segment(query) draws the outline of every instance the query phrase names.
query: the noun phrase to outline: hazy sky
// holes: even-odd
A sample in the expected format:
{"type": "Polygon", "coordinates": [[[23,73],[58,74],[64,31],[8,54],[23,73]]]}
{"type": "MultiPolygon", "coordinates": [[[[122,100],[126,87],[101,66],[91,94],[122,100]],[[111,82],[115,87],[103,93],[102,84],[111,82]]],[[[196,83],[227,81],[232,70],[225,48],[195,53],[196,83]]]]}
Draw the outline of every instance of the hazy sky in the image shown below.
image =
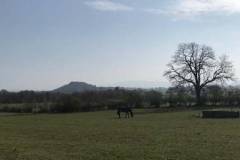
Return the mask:
{"type": "Polygon", "coordinates": [[[236,71],[236,75],[240,77],[240,0],[234,0],[117,0],[0,0],[0,89],[15,90],[29,89],[38,90],[50,90],[72,81],[83,81],[100,86],[117,85],[132,85],[144,87],[155,87],[159,85],[163,86],[169,84],[163,76],[167,64],[176,50],[179,43],[185,43],[194,42],[211,46],[215,51],[217,56],[226,53],[234,63],[236,71]]]}

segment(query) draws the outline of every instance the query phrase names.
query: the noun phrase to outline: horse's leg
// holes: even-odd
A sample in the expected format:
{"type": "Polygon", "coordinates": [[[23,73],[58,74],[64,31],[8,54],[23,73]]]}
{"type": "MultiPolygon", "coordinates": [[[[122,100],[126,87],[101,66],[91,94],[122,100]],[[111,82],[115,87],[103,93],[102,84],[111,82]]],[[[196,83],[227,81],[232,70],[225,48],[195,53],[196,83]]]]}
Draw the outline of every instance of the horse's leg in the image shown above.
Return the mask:
{"type": "Polygon", "coordinates": [[[127,117],[127,113],[126,111],[125,118],[127,117]]]}
{"type": "Polygon", "coordinates": [[[126,112],[126,116],[128,117],[128,112],[126,112]]]}
{"type": "Polygon", "coordinates": [[[121,118],[120,113],[119,114],[119,118],[121,118]]]}
{"type": "Polygon", "coordinates": [[[130,113],[132,118],[133,118],[133,114],[132,109],[130,113]]]}

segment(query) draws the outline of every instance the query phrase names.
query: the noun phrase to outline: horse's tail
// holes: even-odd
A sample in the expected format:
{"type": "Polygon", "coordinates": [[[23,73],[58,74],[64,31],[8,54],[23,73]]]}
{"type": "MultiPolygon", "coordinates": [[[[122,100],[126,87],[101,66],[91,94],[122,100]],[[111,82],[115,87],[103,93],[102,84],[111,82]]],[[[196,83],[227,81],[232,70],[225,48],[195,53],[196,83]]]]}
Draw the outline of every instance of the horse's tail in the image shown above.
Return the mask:
{"type": "Polygon", "coordinates": [[[117,115],[120,115],[121,109],[121,107],[118,107],[117,111],[117,115]]]}
{"type": "Polygon", "coordinates": [[[132,109],[129,109],[131,117],[133,117],[133,114],[132,109]]]}

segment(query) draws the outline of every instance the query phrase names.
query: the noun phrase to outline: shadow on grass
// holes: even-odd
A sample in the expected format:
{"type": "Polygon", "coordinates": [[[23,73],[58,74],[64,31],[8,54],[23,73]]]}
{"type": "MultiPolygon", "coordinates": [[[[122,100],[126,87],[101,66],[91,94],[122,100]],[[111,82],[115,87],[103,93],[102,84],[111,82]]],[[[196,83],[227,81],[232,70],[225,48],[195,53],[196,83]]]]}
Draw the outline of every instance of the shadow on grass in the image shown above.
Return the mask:
{"type": "Polygon", "coordinates": [[[223,109],[229,109],[229,111],[232,107],[234,111],[235,109],[240,110],[240,108],[238,107],[221,106],[200,106],[202,107],[195,106],[191,106],[183,107],[180,106],[176,107],[167,107],[151,108],[144,108],[138,109],[135,113],[133,109],[134,114],[138,115],[142,114],[146,114],[163,113],[172,113],[177,112],[194,111],[201,111],[206,110],[223,109]]]}
{"type": "Polygon", "coordinates": [[[135,113],[133,109],[134,114],[138,115],[141,114],[147,114],[162,113],[179,112],[192,110],[191,108],[181,107],[162,107],[158,108],[144,108],[138,109],[137,113],[136,111],[135,113]]]}
{"type": "Polygon", "coordinates": [[[12,117],[25,116],[35,116],[39,114],[25,113],[0,113],[0,117],[12,117]]]}
{"type": "Polygon", "coordinates": [[[107,118],[109,119],[116,120],[116,119],[120,119],[122,118],[115,117],[113,118],[112,116],[111,118],[107,118]]]}

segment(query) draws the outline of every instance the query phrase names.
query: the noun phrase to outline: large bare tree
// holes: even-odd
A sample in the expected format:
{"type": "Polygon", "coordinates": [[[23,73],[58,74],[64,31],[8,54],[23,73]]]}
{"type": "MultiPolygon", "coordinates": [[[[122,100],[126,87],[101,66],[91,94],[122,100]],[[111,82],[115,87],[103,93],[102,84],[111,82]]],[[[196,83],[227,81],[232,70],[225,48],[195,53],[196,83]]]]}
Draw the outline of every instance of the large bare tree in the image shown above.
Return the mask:
{"type": "Polygon", "coordinates": [[[188,43],[186,44],[184,43],[179,45],[177,50],[172,58],[172,61],[168,64],[169,70],[165,71],[164,76],[166,76],[175,87],[179,86],[190,85],[194,87],[197,101],[197,105],[202,105],[201,96],[201,92],[204,87],[209,84],[213,82],[225,82],[228,80],[235,80],[235,76],[233,68],[232,62],[229,61],[227,56],[223,55],[217,59],[213,50],[211,47],[204,45],[199,45],[195,43],[188,43]]]}

